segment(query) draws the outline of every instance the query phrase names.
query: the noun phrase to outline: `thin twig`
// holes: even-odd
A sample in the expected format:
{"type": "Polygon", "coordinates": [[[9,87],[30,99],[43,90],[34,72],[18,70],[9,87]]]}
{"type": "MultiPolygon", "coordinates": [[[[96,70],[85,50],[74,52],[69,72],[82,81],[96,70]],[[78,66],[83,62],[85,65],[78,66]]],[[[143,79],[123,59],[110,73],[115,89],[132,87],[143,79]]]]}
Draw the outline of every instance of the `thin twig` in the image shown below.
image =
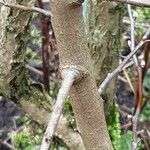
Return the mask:
{"type": "MultiPolygon", "coordinates": [[[[9,137],[4,140],[0,139],[0,143],[4,145],[10,149],[13,150],[14,149],[13,142],[12,145],[7,142],[10,140],[10,137],[9,137]]],[[[22,126],[18,128],[14,131],[12,131],[16,133],[16,134],[22,130],[26,127],[32,122],[30,121],[27,122],[22,126]]]]}
{"type": "Polygon", "coordinates": [[[131,60],[129,63],[125,64],[125,67],[124,65],[123,70],[130,67],[135,63],[131,60]]]}
{"type": "MultiPolygon", "coordinates": [[[[50,45],[49,40],[50,36],[49,35],[49,31],[48,26],[49,28],[48,22],[45,15],[41,15],[40,18],[40,25],[42,37],[42,54],[43,70],[43,81],[45,90],[49,93],[50,89],[50,84],[49,69],[49,53],[48,48],[50,45]]],[[[37,3],[38,1],[39,8],[43,9],[43,5],[42,0],[38,0],[37,3]]]]}
{"type": "Polygon", "coordinates": [[[132,110],[128,107],[125,105],[120,105],[120,107],[119,105],[120,109],[127,113],[129,115],[133,114],[132,113],[132,110]]]}
{"type": "MultiPolygon", "coordinates": [[[[150,50],[150,42],[147,42],[144,46],[144,54],[143,59],[144,65],[142,74],[143,76],[142,75],[143,79],[146,72],[149,67],[149,63],[150,63],[149,59],[150,57],[149,58],[150,50]]],[[[149,38],[150,40],[150,37],[149,38]]]]}
{"type": "MultiPolygon", "coordinates": [[[[134,64],[135,64],[138,76],[137,85],[136,103],[135,109],[135,113],[132,119],[132,125],[133,123],[132,130],[132,143],[131,148],[132,150],[136,150],[138,141],[137,138],[137,129],[138,119],[142,103],[142,69],[139,63],[138,64],[138,60],[136,56],[137,55],[133,55],[134,64]]],[[[128,11],[130,20],[131,34],[131,43],[130,48],[132,52],[135,48],[135,38],[134,33],[135,31],[133,14],[132,13],[131,6],[130,4],[126,5],[128,6],[128,11]]]]}
{"type": "Polygon", "coordinates": [[[122,76],[118,75],[118,80],[122,81],[123,82],[128,83],[128,81],[124,78],[122,76]]]}
{"type": "Polygon", "coordinates": [[[108,73],[107,76],[99,87],[99,88],[98,90],[101,95],[104,89],[105,89],[107,85],[118,73],[122,71],[122,69],[129,60],[139,49],[140,48],[142,47],[145,42],[147,42],[147,39],[150,34],[150,27],[145,34],[142,39],[135,48],[131,53],[130,51],[130,54],[126,56],[124,60],[122,62],[112,73],[108,73]]]}
{"type": "MultiPolygon", "coordinates": [[[[132,127],[132,141],[131,148],[132,150],[136,150],[137,146],[137,134],[136,130],[137,132],[137,126],[138,116],[139,114],[137,110],[134,117],[133,115],[132,122],[133,126],[132,127]]],[[[135,47],[135,43],[134,30],[134,19],[132,14],[131,5],[129,4],[127,5],[128,9],[128,12],[130,20],[131,40],[131,44],[129,46],[131,50],[132,51],[133,51],[135,47]]],[[[138,69],[139,66],[138,63],[136,55],[133,55],[133,60],[136,67],[138,69]]],[[[138,100],[139,92],[138,94],[139,90],[138,89],[137,94],[137,98],[138,100]]],[[[138,78],[138,82],[140,82],[139,80],[138,78]]],[[[137,88],[139,88],[138,86],[137,88]]]]}
{"type": "Polygon", "coordinates": [[[3,145],[4,145],[11,150],[13,150],[14,149],[12,145],[11,145],[7,142],[0,139],[0,143],[3,145]]]}
{"type": "Polygon", "coordinates": [[[37,69],[33,67],[28,64],[26,64],[25,67],[35,73],[41,76],[43,76],[43,72],[38,69],[37,69]]]}
{"type": "MultiPolygon", "coordinates": [[[[131,5],[129,4],[126,6],[128,7],[128,11],[130,20],[131,36],[131,44],[129,46],[132,52],[135,48],[135,38],[134,33],[135,29],[134,25],[135,25],[134,19],[132,14],[131,5]]],[[[135,53],[133,56],[133,60],[136,67],[138,67],[139,66],[138,61],[135,53]]]]}
{"type": "MultiPolygon", "coordinates": [[[[29,70],[36,74],[41,75],[39,76],[43,76],[43,71],[38,70],[40,69],[35,69],[37,68],[30,66],[32,65],[26,64],[25,67],[29,70]]],[[[53,76],[50,75],[49,77],[51,78],[51,82],[52,81],[55,83],[59,82],[58,81],[58,79],[57,79],[53,76]]]]}
{"type": "Polygon", "coordinates": [[[131,148],[132,150],[136,150],[137,146],[137,133],[136,135],[137,127],[138,117],[140,112],[138,108],[135,114],[132,119],[132,143],[131,148]]]}
{"type": "Polygon", "coordinates": [[[132,124],[131,122],[128,123],[123,125],[119,128],[126,130],[133,125],[132,124]]]}
{"type": "Polygon", "coordinates": [[[52,138],[55,132],[57,124],[58,124],[58,121],[60,117],[63,107],[64,102],[66,98],[67,97],[69,92],[72,85],[75,80],[76,76],[76,73],[73,71],[69,71],[64,78],[63,82],[62,83],[61,88],[59,90],[56,103],[55,104],[52,112],[51,117],[48,124],[46,131],[43,138],[40,150],[48,150],[49,148],[50,143],[51,145],[52,138]]]}
{"type": "Polygon", "coordinates": [[[142,133],[140,133],[140,135],[144,143],[146,150],[150,150],[150,148],[148,142],[145,137],[144,137],[142,133]]]}
{"type": "Polygon", "coordinates": [[[111,0],[114,1],[124,3],[125,3],[137,6],[142,7],[150,7],[150,1],[148,0],[111,0]]]}
{"type": "MultiPolygon", "coordinates": [[[[135,22],[135,27],[140,28],[144,29],[143,28],[145,29],[149,28],[149,23],[147,22],[135,22]]],[[[130,19],[129,21],[128,17],[124,17],[123,19],[123,23],[126,24],[130,24],[130,19]]]]}
{"type": "Polygon", "coordinates": [[[4,5],[5,6],[10,8],[23,10],[26,11],[31,11],[40,13],[48,17],[51,17],[52,15],[50,11],[47,11],[43,9],[37,7],[29,6],[25,6],[17,4],[9,3],[5,2],[4,0],[0,0],[0,4],[4,5]]]}
{"type": "Polygon", "coordinates": [[[3,145],[4,145],[11,150],[13,150],[14,149],[12,145],[11,145],[7,142],[0,139],[0,143],[3,145]]]}
{"type": "Polygon", "coordinates": [[[138,79],[137,88],[136,100],[135,113],[132,119],[132,125],[133,123],[132,130],[132,145],[131,149],[134,150],[136,150],[138,141],[137,136],[137,129],[138,119],[141,109],[143,99],[142,92],[142,70],[140,66],[137,68],[138,79]]]}
{"type": "Polygon", "coordinates": [[[134,94],[135,94],[135,90],[132,84],[131,79],[130,79],[128,74],[125,69],[123,71],[126,78],[131,89],[134,94]]]}
{"type": "Polygon", "coordinates": [[[122,109],[118,109],[118,111],[121,115],[123,117],[127,117],[129,114],[123,110],[122,109]]]}

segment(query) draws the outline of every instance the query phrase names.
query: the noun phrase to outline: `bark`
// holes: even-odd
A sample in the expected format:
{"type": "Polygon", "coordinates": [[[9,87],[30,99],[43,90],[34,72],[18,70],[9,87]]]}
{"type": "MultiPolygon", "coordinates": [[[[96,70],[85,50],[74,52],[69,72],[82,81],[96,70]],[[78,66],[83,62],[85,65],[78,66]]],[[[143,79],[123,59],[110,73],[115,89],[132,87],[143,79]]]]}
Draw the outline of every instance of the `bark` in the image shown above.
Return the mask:
{"type": "MultiPolygon", "coordinates": [[[[10,99],[20,107],[24,111],[34,120],[41,124],[47,124],[52,105],[51,104],[52,100],[46,93],[43,88],[40,84],[32,84],[30,80],[26,74],[25,63],[24,64],[25,52],[28,38],[28,30],[31,13],[29,12],[17,10],[10,9],[0,5],[0,37],[1,35],[0,42],[0,94],[10,99]]],[[[57,129],[56,133],[66,144],[70,149],[75,150],[84,150],[84,148],[81,137],[80,137],[79,133],[75,132],[68,128],[67,120],[65,116],[61,116],[57,129]]],[[[25,5],[30,5],[34,4],[35,0],[20,0],[19,3],[25,5]]],[[[10,2],[14,3],[17,1],[13,0],[10,2]]]]}
{"type": "MultiPolygon", "coordinates": [[[[89,0],[88,7],[89,5],[88,12],[88,22],[87,31],[89,35],[89,45],[91,52],[92,61],[94,68],[94,76],[98,84],[103,81],[107,74],[113,70],[117,66],[118,62],[118,53],[120,49],[120,39],[121,33],[120,29],[121,23],[121,12],[122,14],[121,8],[118,4],[114,2],[104,1],[102,0],[95,3],[91,0],[89,0]]],[[[114,88],[114,84],[113,82],[113,86],[111,82],[108,87],[112,85],[114,88]]]]}
{"type": "MultiPolygon", "coordinates": [[[[100,0],[99,1],[85,0],[84,13],[85,21],[86,25],[86,29],[89,39],[88,41],[89,43],[90,52],[92,60],[92,64],[94,67],[93,71],[94,73],[94,77],[96,80],[98,87],[103,80],[104,80],[108,73],[113,71],[117,66],[118,64],[118,58],[119,52],[121,48],[121,44],[120,40],[121,38],[121,34],[122,12],[122,5],[121,5],[117,3],[108,1],[100,0]]],[[[119,131],[120,133],[119,124],[119,116],[115,103],[115,78],[107,87],[106,91],[103,92],[102,96],[104,100],[105,114],[110,136],[114,147],[116,150],[119,149],[120,142],[119,141],[119,131]]]]}
{"type": "Polygon", "coordinates": [[[73,65],[79,67],[81,66],[87,70],[88,74],[81,80],[74,84],[71,90],[70,95],[72,99],[72,104],[76,119],[79,130],[83,139],[84,144],[86,150],[93,150],[91,149],[100,150],[109,150],[113,149],[109,137],[106,125],[103,108],[103,101],[100,97],[97,90],[96,84],[92,75],[92,66],[91,62],[89,49],[87,43],[87,39],[84,28],[81,6],[75,4],[68,0],[64,0],[60,1],[51,1],[51,6],[53,15],[52,20],[54,28],[55,33],[60,51],[60,64],[63,71],[63,67],[73,65]]]}

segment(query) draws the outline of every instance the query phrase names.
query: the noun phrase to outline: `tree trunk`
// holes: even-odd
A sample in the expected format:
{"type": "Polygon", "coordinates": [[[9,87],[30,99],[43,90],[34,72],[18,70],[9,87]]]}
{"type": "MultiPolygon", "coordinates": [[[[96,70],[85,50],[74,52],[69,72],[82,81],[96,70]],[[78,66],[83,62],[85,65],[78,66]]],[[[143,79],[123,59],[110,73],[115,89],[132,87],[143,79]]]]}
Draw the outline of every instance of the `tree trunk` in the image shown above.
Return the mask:
{"type": "MultiPolygon", "coordinates": [[[[118,58],[119,52],[121,48],[121,43],[120,41],[121,37],[121,33],[122,13],[122,5],[119,4],[115,2],[106,1],[102,0],[96,1],[89,0],[85,0],[85,2],[83,12],[85,20],[86,28],[89,40],[88,39],[92,61],[94,76],[94,77],[99,87],[100,83],[104,80],[108,73],[112,71],[117,67],[118,63],[118,58]]],[[[102,93],[102,97],[104,100],[104,107],[107,124],[109,132],[113,145],[113,147],[117,150],[119,150],[120,141],[119,116],[115,103],[115,78],[107,87],[107,89],[102,93]]]]}
{"type": "Polygon", "coordinates": [[[51,1],[51,6],[53,15],[52,20],[57,41],[59,49],[60,57],[60,61],[61,69],[74,66],[78,68],[84,68],[87,72],[81,80],[74,84],[71,90],[70,95],[72,99],[72,103],[73,109],[79,130],[83,139],[84,144],[86,150],[109,150],[113,149],[111,143],[108,133],[106,124],[105,119],[103,107],[103,101],[100,97],[97,90],[96,84],[92,75],[92,66],[91,62],[89,49],[87,43],[87,39],[84,28],[81,6],[76,4],[71,1],[61,0],[63,1],[51,1]]]}

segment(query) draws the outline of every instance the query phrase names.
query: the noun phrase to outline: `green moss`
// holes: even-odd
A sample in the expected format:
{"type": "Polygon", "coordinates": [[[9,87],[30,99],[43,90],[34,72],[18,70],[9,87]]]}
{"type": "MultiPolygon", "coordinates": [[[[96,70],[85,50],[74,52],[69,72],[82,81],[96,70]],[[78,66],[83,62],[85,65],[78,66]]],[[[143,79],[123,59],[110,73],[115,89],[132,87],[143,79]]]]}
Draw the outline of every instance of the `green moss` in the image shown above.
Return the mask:
{"type": "Polygon", "coordinates": [[[57,150],[59,149],[62,150],[60,149],[65,150],[69,150],[69,148],[67,148],[67,146],[62,140],[57,137],[54,137],[51,145],[50,146],[50,150],[57,150]]]}
{"type": "Polygon", "coordinates": [[[72,107],[71,105],[70,98],[67,98],[65,101],[64,108],[63,112],[65,113],[67,118],[68,123],[69,124],[67,125],[73,129],[77,128],[76,127],[76,122],[72,107]]]}
{"type": "Polygon", "coordinates": [[[114,104],[110,112],[110,114],[111,115],[107,116],[106,120],[109,133],[114,149],[115,150],[120,150],[120,128],[119,117],[119,113],[117,111],[117,107],[115,103],[114,104]]]}

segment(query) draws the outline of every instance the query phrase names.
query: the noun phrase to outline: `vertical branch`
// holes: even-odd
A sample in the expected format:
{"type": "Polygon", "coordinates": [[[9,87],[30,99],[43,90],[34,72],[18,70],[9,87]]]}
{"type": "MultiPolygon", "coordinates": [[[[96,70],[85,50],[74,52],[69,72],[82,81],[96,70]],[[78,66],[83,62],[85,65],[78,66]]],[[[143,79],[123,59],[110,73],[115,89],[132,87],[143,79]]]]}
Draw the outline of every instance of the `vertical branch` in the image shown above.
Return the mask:
{"type": "MultiPolygon", "coordinates": [[[[149,60],[150,46],[150,42],[146,42],[148,43],[145,43],[144,48],[144,61],[145,63],[142,74],[143,75],[143,79],[142,77],[143,80],[145,74],[147,70],[150,65],[149,63],[150,63],[148,60],[149,60]]],[[[150,41],[150,36],[148,38],[150,41]]]]}
{"type": "Polygon", "coordinates": [[[58,51],[56,39],[54,32],[54,31],[51,20],[50,21],[50,28],[52,32],[52,34],[50,34],[50,46],[53,52],[54,51],[58,51]]]}
{"type": "MultiPolygon", "coordinates": [[[[129,46],[132,52],[135,48],[135,35],[134,37],[135,26],[134,28],[135,24],[134,19],[132,14],[131,5],[130,4],[126,5],[128,6],[128,11],[130,19],[131,24],[130,22],[131,26],[130,25],[131,30],[131,45],[129,45],[129,46]]],[[[136,55],[137,54],[133,55],[133,60],[135,64],[136,67],[138,67],[138,61],[136,55]]]]}
{"type": "Polygon", "coordinates": [[[81,133],[84,144],[86,150],[91,150],[106,149],[113,150],[112,146],[107,129],[104,113],[103,106],[103,102],[97,91],[96,84],[92,76],[92,67],[90,55],[90,51],[88,47],[87,38],[85,31],[82,13],[82,9],[81,5],[73,4],[74,0],[56,0],[58,1],[51,0],[51,6],[53,14],[52,21],[56,37],[59,50],[60,58],[60,67],[73,65],[72,66],[80,67],[86,69],[87,75],[83,77],[80,81],[73,85],[70,92],[71,102],[77,123],[81,133]]]}
{"type": "Polygon", "coordinates": [[[137,70],[138,78],[137,85],[137,89],[136,102],[135,111],[134,115],[132,119],[132,125],[133,123],[132,132],[133,130],[132,135],[132,150],[136,150],[137,146],[137,127],[138,117],[140,113],[141,108],[143,99],[142,92],[142,71],[141,67],[138,67],[137,70]]]}
{"type": "MultiPolygon", "coordinates": [[[[142,97],[142,69],[139,63],[138,64],[138,60],[136,56],[137,55],[133,55],[134,64],[135,64],[137,72],[138,77],[137,84],[137,89],[136,100],[135,109],[135,113],[132,119],[133,126],[132,129],[132,150],[136,150],[137,146],[137,127],[138,117],[141,109],[142,101],[143,100],[142,97]]],[[[135,48],[135,38],[134,33],[135,29],[134,26],[135,22],[134,24],[134,19],[132,13],[131,6],[132,5],[128,4],[128,11],[131,24],[131,45],[130,47],[132,52],[135,48]]]]}
{"type": "MultiPolygon", "coordinates": [[[[48,88],[50,88],[49,83],[49,51],[48,53],[49,39],[48,24],[48,23],[45,16],[41,14],[40,22],[42,34],[42,52],[43,68],[43,75],[44,75],[43,77],[45,90],[46,90],[48,93],[50,89],[48,88]]],[[[41,0],[38,0],[38,3],[39,7],[43,9],[43,5],[41,0]]]]}

